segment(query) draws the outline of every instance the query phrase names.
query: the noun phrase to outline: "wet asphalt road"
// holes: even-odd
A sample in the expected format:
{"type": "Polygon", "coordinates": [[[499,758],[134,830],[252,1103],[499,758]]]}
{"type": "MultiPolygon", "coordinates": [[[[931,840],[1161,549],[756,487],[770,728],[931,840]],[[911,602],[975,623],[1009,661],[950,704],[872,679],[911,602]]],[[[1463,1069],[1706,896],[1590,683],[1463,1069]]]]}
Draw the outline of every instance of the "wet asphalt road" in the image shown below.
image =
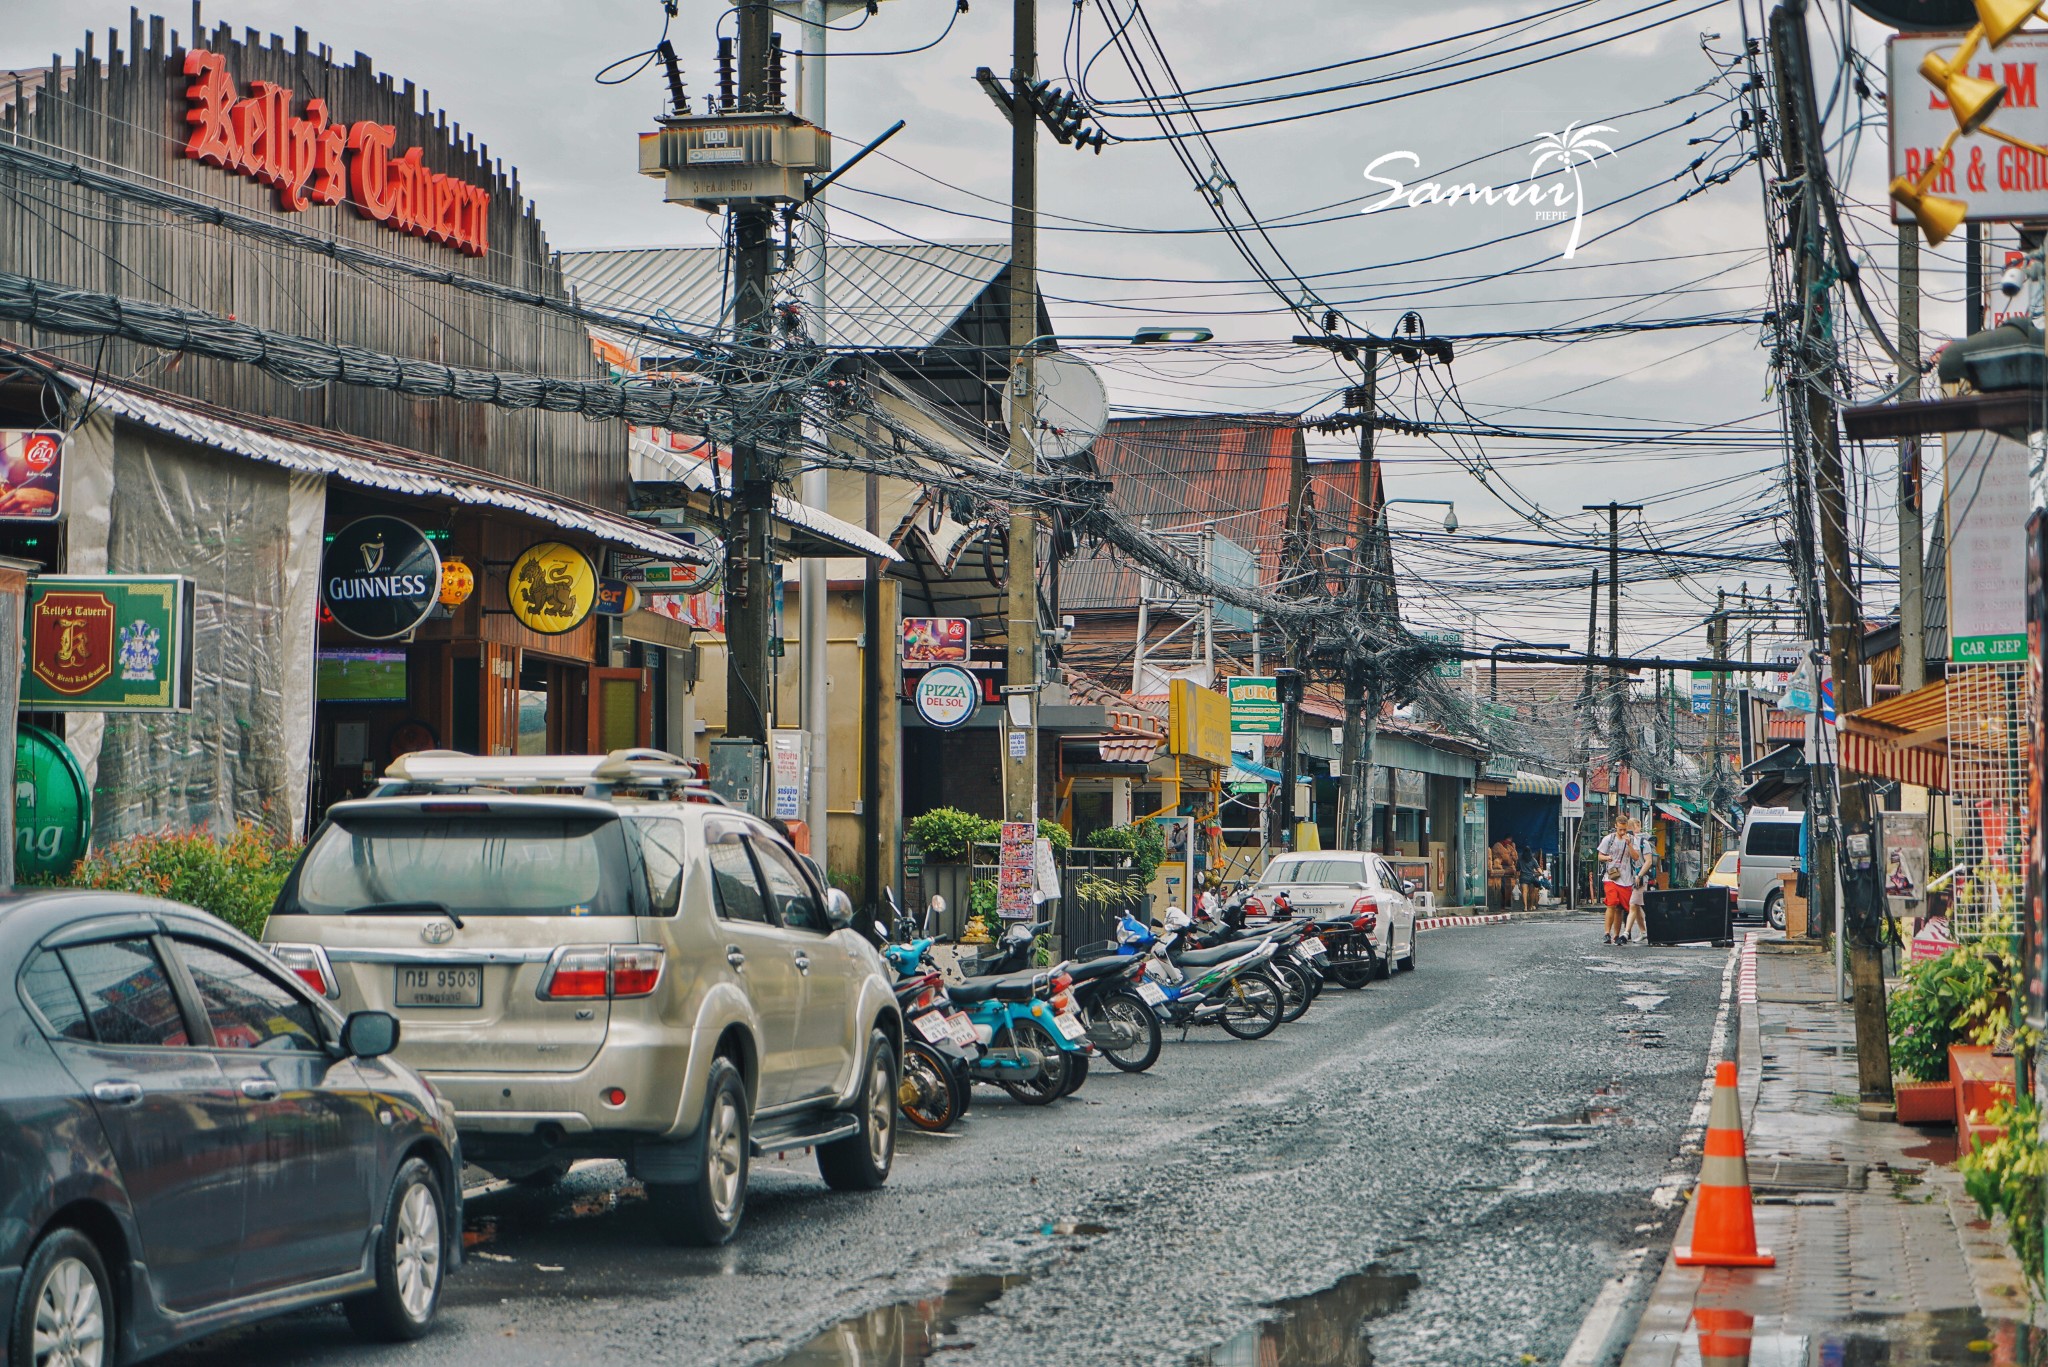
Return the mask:
{"type": "MultiPolygon", "coordinates": [[[[960,1281],[941,1360],[951,1366],[1111,1364],[1558,1364],[1605,1279],[1630,1249],[1667,1247],[1677,1208],[1651,1199],[1670,1176],[1701,1082],[1727,951],[1601,946],[1597,918],[1582,914],[1425,933],[1419,970],[1350,994],[1332,986],[1305,1017],[1262,1042],[1238,1042],[1212,1029],[1169,1044],[1151,1073],[1127,1077],[1099,1064],[1078,1096],[1036,1110],[982,1087],[958,1137],[905,1134],[892,1182],[879,1194],[830,1194],[807,1159],[757,1165],[745,1230],[723,1251],[672,1250],[616,1165],[585,1164],[554,1192],[495,1191],[469,1204],[476,1242],[428,1340],[398,1349],[357,1345],[335,1311],[310,1312],[209,1340],[168,1360],[256,1367],[346,1364],[764,1363],[780,1359],[851,1316],[935,1295],[968,1274],[1002,1274],[1002,1281],[960,1281]]],[[[802,1363],[914,1363],[891,1339],[931,1340],[936,1302],[831,1331],[802,1363]]]]}

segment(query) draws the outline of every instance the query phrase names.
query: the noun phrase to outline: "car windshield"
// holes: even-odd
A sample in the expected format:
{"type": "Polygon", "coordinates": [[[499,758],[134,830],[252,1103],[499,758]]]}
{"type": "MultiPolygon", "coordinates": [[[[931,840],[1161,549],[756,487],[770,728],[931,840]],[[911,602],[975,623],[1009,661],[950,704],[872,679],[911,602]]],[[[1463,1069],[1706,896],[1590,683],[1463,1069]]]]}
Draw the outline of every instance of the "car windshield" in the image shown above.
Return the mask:
{"type": "Polygon", "coordinates": [[[1293,860],[1279,860],[1270,865],[1261,881],[1270,884],[1353,884],[1366,882],[1364,863],[1356,858],[1304,858],[1293,860]]]}
{"type": "Polygon", "coordinates": [[[429,913],[441,905],[459,916],[631,915],[624,875],[625,849],[616,820],[600,817],[424,817],[409,811],[401,816],[356,814],[331,822],[308,849],[297,875],[294,903],[279,909],[314,914],[345,914],[353,911],[429,913]]]}

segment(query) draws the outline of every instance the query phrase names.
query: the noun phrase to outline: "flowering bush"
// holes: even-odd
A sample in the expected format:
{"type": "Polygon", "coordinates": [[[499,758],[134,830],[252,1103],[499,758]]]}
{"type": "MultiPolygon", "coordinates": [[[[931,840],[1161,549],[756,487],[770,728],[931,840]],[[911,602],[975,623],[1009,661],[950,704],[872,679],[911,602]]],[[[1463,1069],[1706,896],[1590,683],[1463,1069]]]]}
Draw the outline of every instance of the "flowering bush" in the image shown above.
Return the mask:
{"type": "Polygon", "coordinates": [[[1937,957],[1908,964],[1902,986],[1892,993],[1887,1007],[1893,1068],[1911,1079],[1928,1083],[1948,1078],[1948,1049],[1953,1043],[1989,1043],[2003,1023],[1997,1016],[2009,975],[2002,957],[1987,948],[1987,940],[1974,940],[1950,948],[1937,957]]]}
{"type": "Polygon", "coordinates": [[[2005,1217],[2009,1242],[2031,1286],[2038,1292],[2044,1285],[2043,1192],[2048,1175],[2048,1149],[2044,1149],[2041,1134],[2042,1115],[2037,1099],[2030,1094],[1994,1106],[1984,1117],[1989,1123],[2006,1127],[2004,1136],[1988,1145],[1979,1145],[1958,1160],[1967,1190],[1987,1217],[1997,1213],[2005,1217]]]}
{"type": "Polygon", "coordinates": [[[125,891],[166,898],[199,907],[252,936],[258,935],[302,846],[246,821],[224,840],[205,832],[167,833],[137,837],[98,848],[66,875],[53,880],[56,886],[125,891]]]}

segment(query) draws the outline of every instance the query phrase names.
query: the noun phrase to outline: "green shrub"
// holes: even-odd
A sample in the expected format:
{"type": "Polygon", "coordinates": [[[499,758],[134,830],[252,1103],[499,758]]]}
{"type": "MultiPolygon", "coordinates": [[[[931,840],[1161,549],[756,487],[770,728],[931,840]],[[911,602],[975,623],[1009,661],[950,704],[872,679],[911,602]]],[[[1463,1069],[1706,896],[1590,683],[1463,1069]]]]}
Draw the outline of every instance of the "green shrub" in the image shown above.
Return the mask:
{"type": "Polygon", "coordinates": [[[1038,823],[1038,835],[1048,840],[1056,854],[1064,854],[1072,847],[1072,838],[1065,828],[1056,822],[1041,818],[1038,823]]]}
{"type": "Polygon", "coordinates": [[[1887,1007],[1893,1069],[1917,1081],[1942,1081],[1948,1077],[1948,1048],[1955,1043],[1976,1042],[2004,988],[2000,958],[1985,951],[1981,941],[1954,946],[1937,957],[1908,964],[1901,986],[1891,994],[1887,1007]]]}
{"type": "Polygon", "coordinates": [[[914,818],[907,825],[908,836],[921,846],[928,861],[936,863],[961,863],[970,860],[972,844],[979,842],[994,842],[1000,838],[1000,823],[952,807],[939,807],[914,818]]]}
{"type": "Polygon", "coordinates": [[[53,881],[56,886],[126,891],[165,898],[198,907],[253,936],[258,936],[302,846],[246,821],[224,840],[204,832],[147,835],[117,842],[95,850],[68,874],[53,881]]]}
{"type": "Polygon", "coordinates": [[[1165,857],[1165,834],[1156,822],[1145,821],[1118,827],[1103,828],[1090,834],[1084,842],[1085,846],[1118,850],[1126,854],[1144,882],[1149,883],[1165,857]]]}
{"type": "Polygon", "coordinates": [[[1978,1145],[1958,1160],[1966,1188],[1986,1217],[1999,1213],[2005,1218],[2007,1239],[2032,1288],[2038,1292],[2044,1284],[2043,1247],[2044,1179],[2048,1179],[2048,1152],[2041,1140],[2041,1113],[2038,1100],[2029,1094],[1995,1105],[1983,1118],[1991,1124],[2005,1126],[2005,1135],[1988,1145],[1978,1145]]]}

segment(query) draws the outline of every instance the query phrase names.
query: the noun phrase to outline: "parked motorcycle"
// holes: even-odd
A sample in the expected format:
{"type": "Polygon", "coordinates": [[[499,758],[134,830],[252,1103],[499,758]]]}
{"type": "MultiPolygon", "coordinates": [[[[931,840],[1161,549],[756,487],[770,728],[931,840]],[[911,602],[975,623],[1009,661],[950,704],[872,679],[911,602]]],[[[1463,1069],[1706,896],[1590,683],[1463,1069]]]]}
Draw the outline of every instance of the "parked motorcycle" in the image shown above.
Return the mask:
{"type": "Polygon", "coordinates": [[[1237,1038],[1251,1040],[1265,1037],[1280,1026],[1282,991],[1273,978],[1260,971],[1277,951],[1272,941],[1232,942],[1206,949],[1181,950],[1176,946],[1186,928],[1185,915],[1174,911],[1162,935],[1127,913],[1119,920],[1118,952],[1147,958],[1145,977],[1136,985],[1139,994],[1165,1024],[1186,1030],[1197,1025],[1218,1025],[1237,1038]]]}
{"type": "Polygon", "coordinates": [[[979,1041],[970,1018],[954,1006],[945,990],[942,975],[934,970],[900,978],[894,988],[907,1026],[899,1086],[899,1106],[907,1118],[920,1129],[935,1132],[948,1130],[968,1111],[971,1099],[971,1067],[980,1057],[979,1041]]]}

